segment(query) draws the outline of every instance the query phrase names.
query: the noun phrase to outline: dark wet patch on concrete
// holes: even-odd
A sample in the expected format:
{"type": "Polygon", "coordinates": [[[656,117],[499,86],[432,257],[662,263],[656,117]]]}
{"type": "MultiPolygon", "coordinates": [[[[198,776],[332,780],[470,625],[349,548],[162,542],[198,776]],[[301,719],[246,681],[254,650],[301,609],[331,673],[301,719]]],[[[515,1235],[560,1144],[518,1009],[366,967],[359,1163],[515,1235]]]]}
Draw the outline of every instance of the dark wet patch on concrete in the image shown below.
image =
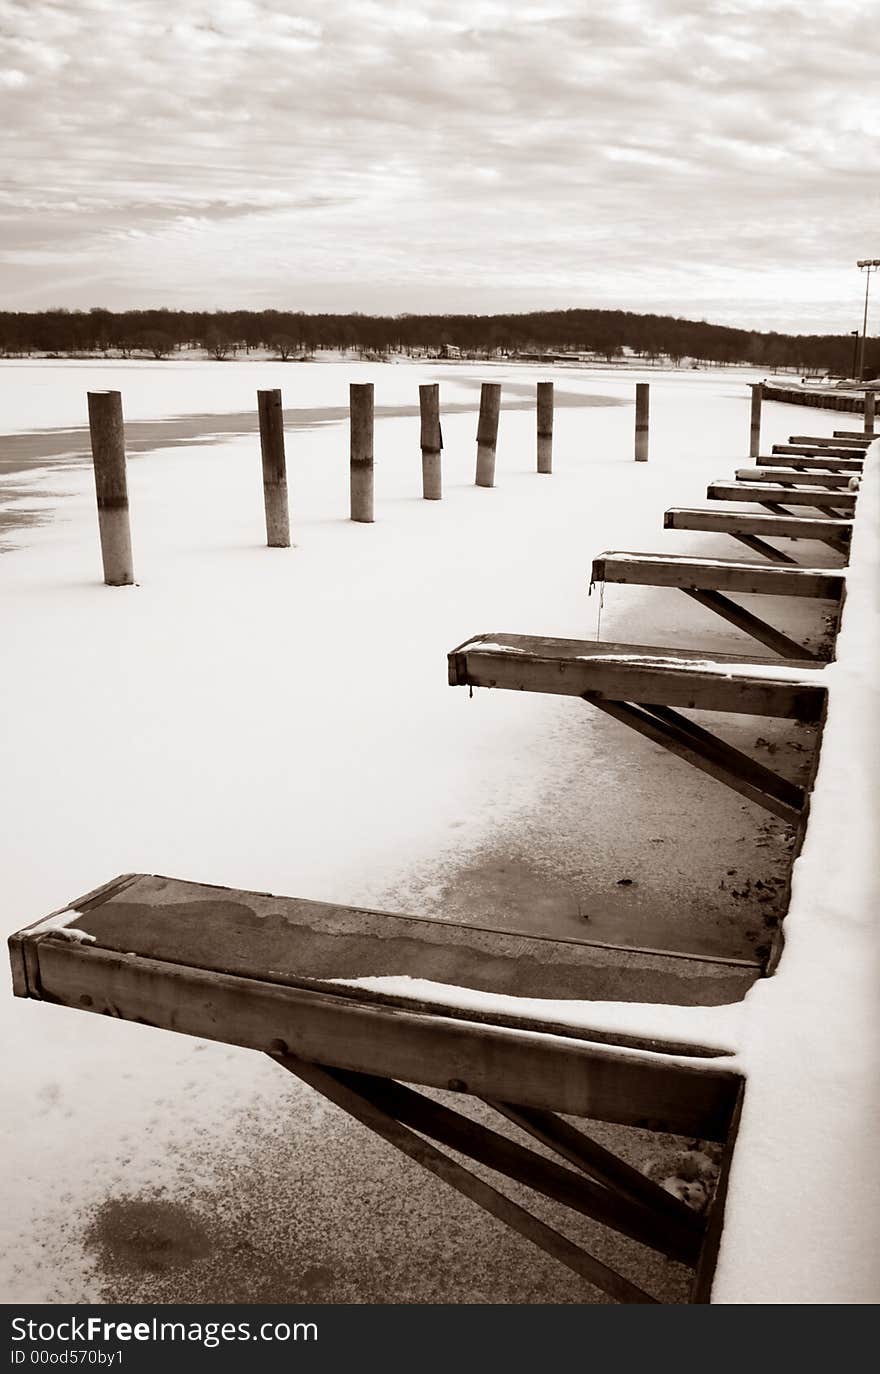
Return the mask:
{"type": "Polygon", "coordinates": [[[112,1198],[101,1204],[89,1221],[82,1240],[95,1265],[93,1277],[105,1302],[259,1302],[272,1303],[333,1301],[333,1294],[350,1280],[338,1269],[309,1256],[309,1245],[298,1253],[295,1205],[290,1216],[291,1226],[278,1246],[279,1236],[273,1237],[275,1252],[266,1244],[259,1214],[241,1215],[241,1206],[248,1189],[245,1175],[233,1169],[236,1197],[219,1198],[213,1191],[199,1191],[197,1203],[143,1195],[112,1198]]]}
{"type": "Polygon", "coordinates": [[[101,1267],[108,1275],[114,1272],[125,1274],[163,1274],[190,1267],[210,1253],[212,1246],[211,1239],[203,1222],[181,1202],[140,1196],[109,1198],[96,1212],[86,1232],[85,1243],[95,1254],[101,1267]]]}
{"type": "MultiPolygon", "coordinates": [[[[87,1242],[95,1263],[89,1287],[94,1300],[110,1303],[465,1303],[472,1302],[586,1304],[606,1302],[603,1295],[336,1109],[320,1103],[310,1089],[285,1079],[278,1092],[277,1111],[284,1128],[246,1113],[234,1124],[240,1147],[227,1155],[222,1144],[180,1162],[185,1172],[209,1170],[214,1182],[194,1186],[186,1202],[164,1203],[209,1241],[203,1251],[190,1250],[182,1262],[163,1263],[179,1235],[168,1212],[158,1222],[149,1197],[109,1200],[97,1212],[103,1242],[87,1242]],[[137,1205],[120,1217],[119,1202],[137,1205]]],[[[686,1302],[692,1273],[683,1266],[507,1180],[503,1188],[515,1200],[666,1302],[686,1302]]],[[[687,1140],[590,1122],[587,1133],[638,1168],[670,1171],[678,1155],[692,1144],[687,1140]]],[[[428,1089],[426,1095],[534,1146],[481,1103],[428,1089]]],[[[479,1164],[472,1169],[497,1185],[497,1178],[479,1164]]]]}

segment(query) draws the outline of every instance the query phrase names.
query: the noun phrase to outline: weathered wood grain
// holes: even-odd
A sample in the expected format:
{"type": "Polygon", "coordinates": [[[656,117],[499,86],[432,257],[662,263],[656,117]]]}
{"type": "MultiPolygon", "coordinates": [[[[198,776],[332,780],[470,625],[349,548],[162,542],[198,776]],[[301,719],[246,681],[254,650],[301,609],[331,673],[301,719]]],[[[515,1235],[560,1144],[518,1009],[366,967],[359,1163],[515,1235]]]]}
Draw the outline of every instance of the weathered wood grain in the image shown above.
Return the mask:
{"type": "Polygon", "coordinates": [[[736,1095],[737,1075],[706,1060],[681,1060],[593,1044],[586,1041],[414,1013],[404,1007],[379,1006],[314,991],[210,972],[42,937],[37,945],[40,996],[47,1001],[274,1054],[292,1054],[309,1061],[424,1085],[516,1101],[554,1111],[710,1139],[724,1139],[736,1095]]]}
{"type": "Polygon", "coordinates": [[[668,528],[749,535],[770,538],[814,539],[840,549],[847,547],[851,536],[851,521],[819,517],[789,516],[743,511],[715,511],[710,509],[670,508],[664,514],[664,527],[668,528]]]}
{"type": "Polygon", "coordinates": [[[837,488],[847,489],[854,474],[803,470],[796,471],[780,467],[768,467],[761,468],[745,468],[736,470],[735,475],[737,482],[771,483],[792,487],[811,487],[816,486],[830,489],[837,488]]]}
{"type": "Polygon", "coordinates": [[[750,594],[793,596],[840,600],[845,580],[840,573],[821,569],[778,567],[733,560],[691,558],[685,555],[649,555],[615,551],[603,553],[593,560],[592,581],[682,588],[711,589],[750,594]]]}
{"type": "Polygon", "coordinates": [[[856,493],[845,490],[827,491],[820,489],[803,490],[791,486],[787,487],[768,482],[763,484],[714,482],[707,487],[707,497],[714,500],[747,502],[754,501],[759,503],[770,502],[782,503],[786,506],[807,506],[820,509],[827,508],[840,512],[841,516],[851,517],[855,511],[857,498],[856,493]]]}
{"type": "Polygon", "coordinates": [[[793,669],[788,680],[749,673],[750,665],[766,665],[766,659],[717,654],[701,658],[699,652],[531,636],[496,634],[475,637],[449,653],[449,684],[581,696],[592,692],[614,701],[654,702],[670,706],[792,718],[805,721],[819,720],[824,707],[825,689],[805,680],[803,663],[773,664],[776,672],[785,666],[793,669]]]}

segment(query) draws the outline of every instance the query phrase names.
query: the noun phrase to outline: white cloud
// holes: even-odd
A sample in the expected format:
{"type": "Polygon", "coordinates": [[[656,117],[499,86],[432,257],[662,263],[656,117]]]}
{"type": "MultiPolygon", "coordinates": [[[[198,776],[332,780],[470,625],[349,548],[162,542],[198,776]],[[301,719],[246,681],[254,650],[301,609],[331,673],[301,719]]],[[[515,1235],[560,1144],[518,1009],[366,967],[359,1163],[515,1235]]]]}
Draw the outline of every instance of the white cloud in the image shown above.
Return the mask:
{"type": "Polygon", "coordinates": [[[49,304],[266,304],[310,308],[522,308],[596,303],[709,315],[713,309],[795,326],[810,308],[809,283],[834,280],[819,308],[831,327],[846,328],[859,290],[853,262],[869,252],[877,132],[870,0],[811,7],[775,0],[600,0],[557,0],[512,7],[507,0],[298,0],[125,0],[0,0],[0,65],[6,76],[0,111],[6,129],[0,194],[0,240],[9,247],[7,295],[23,307],[49,304]],[[67,297],[58,267],[67,258],[70,282],[67,297]]]}

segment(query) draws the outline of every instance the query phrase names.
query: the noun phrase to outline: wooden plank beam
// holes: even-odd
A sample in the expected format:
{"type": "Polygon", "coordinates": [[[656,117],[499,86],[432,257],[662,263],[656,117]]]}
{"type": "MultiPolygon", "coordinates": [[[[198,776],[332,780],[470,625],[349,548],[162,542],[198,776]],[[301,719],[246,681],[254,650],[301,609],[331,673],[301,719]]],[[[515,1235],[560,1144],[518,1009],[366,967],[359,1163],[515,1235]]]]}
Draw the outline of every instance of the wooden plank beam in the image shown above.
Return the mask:
{"type": "MultiPolygon", "coordinates": [[[[752,961],[729,960],[612,945],[588,939],[529,934],[509,927],[503,930],[177,880],[157,875],[139,874],[122,884],[113,884],[91,903],[77,898],[62,913],[71,938],[92,939],[99,949],[340,997],[427,1014],[668,1053],[719,1055],[718,1048],[674,1045],[661,1039],[589,1029],[518,1012],[519,999],[562,999],[712,1005],[738,1000],[754,980],[758,966],[752,961]],[[498,994],[507,999],[503,1007],[452,1007],[439,992],[416,997],[348,983],[374,975],[413,979],[498,994]]],[[[35,950],[49,935],[45,920],[19,935],[20,942],[35,950]]]]}
{"type": "Polygon", "coordinates": [[[803,445],[793,444],[773,444],[771,452],[775,454],[791,454],[803,457],[824,458],[835,458],[848,459],[853,455],[851,449],[844,446],[803,445]]]}
{"type": "Polygon", "coordinates": [[[795,471],[807,471],[826,470],[839,473],[845,472],[857,475],[862,473],[864,465],[862,458],[812,458],[791,456],[782,461],[778,454],[760,455],[756,457],[755,464],[761,467],[770,466],[775,467],[784,466],[795,471]]]}
{"type": "Polygon", "coordinates": [[[771,483],[792,487],[812,487],[849,489],[849,483],[856,474],[813,471],[795,471],[780,467],[742,468],[736,470],[735,477],[738,482],[757,483],[771,483]]]}
{"type": "Polygon", "coordinates": [[[789,444],[794,445],[811,445],[823,448],[831,447],[860,449],[864,450],[871,442],[870,438],[862,434],[858,435],[840,431],[835,431],[833,437],[823,436],[795,435],[789,436],[789,444]]]}
{"type": "Polygon", "coordinates": [[[791,824],[796,824],[802,818],[806,799],[802,789],[796,787],[740,752],[681,717],[657,706],[606,700],[594,695],[584,697],[593,705],[735,791],[791,824]]]}
{"type": "Polygon", "coordinates": [[[717,591],[683,587],[684,592],[706,608],[712,610],[724,619],[786,659],[801,658],[818,662],[820,657],[769,624],[761,618],[746,610],[717,591]]]}
{"type": "Polygon", "coordinates": [[[803,516],[788,517],[744,511],[719,511],[685,508],[671,508],[664,514],[664,528],[799,539],[811,539],[828,544],[838,552],[846,552],[851,538],[851,522],[847,521],[803,516]]]}
{"type": "Polygon", "coordinates": [[[671,706],[808,720],[819,720],[824,708],[824,689],[809,677],[813,671],[799,662],[785,664],[792,672],[783,675],[783,665],[769,665],[766,659],[724,654],[704,658],[687,651],[515,635],[478,636],[449,653],[450,684],[580,696],[594,692],[613,701],[657,701],[671,706]]]}
{"type": "Polygon", "coordinates": [[[44,1000],[203,1038],[270,1052],[291,1053],[312,1061],[436,1087],[513,1100],[554,1111],[710,1139],[725,1139],[735,1096],[735,1075],[705,1060],[690,1062],[557,1036],[409,1011],[405,1005],[390,1007],[151,960],[44,937],[33,945],[39,964],[39,994],[44,1000]]]}
{"type": "Polygon", "coordinates": [[[834,439],[850,440],[868,446],[872,443],[877,436],[873,436],[865,435],[864,431],[838,430],[834,430],[833,435],[834,439]]]}
{"type": "Polygon", "coordinates": [[[39,965],[35,946],[39,937],[36,932],[54,918],[77,912],[81,914],[115,896],[138,881],[140,874],[125,873],[117,876],[107,882],[79,897],[74,902],[52,912],[9,936],[8,943],[14,996],[40,998],[39,965]]]}
{"type": "Polygon", "coordinates": [[[344,1082],[320,1067],[289,1056],[274,1056],[279,1064],[400,1151],[539,1247],[603,1292],[623,1303],[651,1303],[655,1299],[476,1176],[424,1139],[379,1109],[344,1082]]]}
{"type": "Polygon", "coordinates": [[[843,593],[844,577],[837,571],[796,567],[776,567],[742,561],[692,557],[675,554],[648,554],[608,551],[593,559],[591,582],[719,590],[744,594],[761,594],[818,598],[839,601],[843,593]]]}
{"type": "Polygon", "coordinates": [[[804,505],[822,510],[834,506],[843,516],[852,517],[855,511],[857,497],[855,492],[841,490],[832,492],[814,489],[802,490],[792,486],[784,487],[777,483],[733,483],[717,481],[710,484],[707,489],[707,499],[727,501],[757,502],[761,503],[783,499],[786,506],[804,505]]]}

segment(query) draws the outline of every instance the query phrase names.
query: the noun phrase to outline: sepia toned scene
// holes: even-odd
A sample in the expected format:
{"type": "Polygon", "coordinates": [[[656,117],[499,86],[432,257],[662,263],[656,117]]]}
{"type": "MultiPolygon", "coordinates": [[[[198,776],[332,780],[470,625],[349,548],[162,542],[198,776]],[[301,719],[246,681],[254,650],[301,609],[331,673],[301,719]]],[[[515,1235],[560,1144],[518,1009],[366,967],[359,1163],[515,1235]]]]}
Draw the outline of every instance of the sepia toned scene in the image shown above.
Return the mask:
{"type": "Polygon", "coordinates": [[[11,972],[0,1005],[3,1179],[0,1294],[7,1305],[868,1305],[880,1296],[877,784],[880,550],[877,119],[866,0],[812,10],[779,0],[625,0],[621,4],[193,0],[0,0],[0,398],[0,890],[11,972]]]}

